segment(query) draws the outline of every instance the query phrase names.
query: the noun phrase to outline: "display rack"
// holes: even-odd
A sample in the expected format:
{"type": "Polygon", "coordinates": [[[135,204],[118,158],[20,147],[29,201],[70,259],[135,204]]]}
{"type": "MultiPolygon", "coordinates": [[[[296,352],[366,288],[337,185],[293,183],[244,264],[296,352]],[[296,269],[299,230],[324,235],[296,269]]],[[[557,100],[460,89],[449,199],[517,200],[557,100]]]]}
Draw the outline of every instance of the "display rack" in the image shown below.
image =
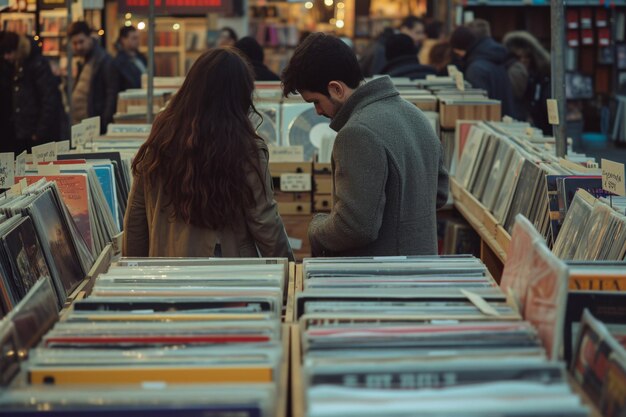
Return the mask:
{"type": "Polygon", "coordinates": [[[9,13],[0,13],[0,28],[5,31],[11,31],[23,35],[33,36],[36,32],[36,14],[27,12],[9,12],[9,13]]]}
{"type": "MultiPolygon", "coordinates": [[[[155,24],[155,76],[164,77],[175,77],[184,76],[201,53],[206,50],[207,42],[207,20],[203,18],[180,18],[158,17],[155,24]]],[[[147,55],[148,50],[147,43],[147,30],[142,29],[140,52],[147,55]]],[[[144,21],[140,19],[136,24],[144,21]]],[[[143,27],[142,24],[136,27],[143,27]]]]}
{"type": "Polygon", "coordinates": [[[499,282],[502,274],[503,266],[506,261],[507,254],[511,239],[507,231],[502,227],[491,213],[472,195],[457,183],[455,179],[451,177],[450,180],[451,191],[454,199],[454,205],[481,238],[481,258],[494,278],[499,282]]]}

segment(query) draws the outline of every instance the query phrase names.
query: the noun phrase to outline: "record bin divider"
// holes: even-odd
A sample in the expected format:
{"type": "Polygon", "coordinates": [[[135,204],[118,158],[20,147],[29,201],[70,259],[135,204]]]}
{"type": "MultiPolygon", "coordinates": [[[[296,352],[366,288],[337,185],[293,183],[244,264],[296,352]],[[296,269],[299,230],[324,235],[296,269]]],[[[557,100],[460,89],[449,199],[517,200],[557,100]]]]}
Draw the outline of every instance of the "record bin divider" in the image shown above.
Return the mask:
{"type": "Polygon", "coordinates": [[[291,339],[290,335],[291,331],[291,324],[283,323],[281,326],[281,339],[283,346],[283,354],[282,356],[280,373],[277,385],[277,390],[276,417],[287,417],[288,413],[290,380],[289,376],[290,366],[290,347],[291,339]]]}
{"type": "Polygon", "coordinates": [[[481,239],[481,258],[490,271],[498,283],[500,280],[503,266],[506,261],[507,253],[511,238],[507,231],[503,228],[489,211],[472,195],[460,185],[456,181],[454,178],[450,178],[450,185],[454,200],[454,205],[472,227],[479,235],[481,239]]]}
{"type": "Polygon", "coordinates": [[[121,254],[123,241],[123,235],[123,231],[118,234],[112,237],[112,247],[114,256],[121,254]]]}
{"type": "Polygon", "coordinates": [[[294,322],[291,326],[291,399],[291,417],[305,417],[306,413],[302,368],[301,333],[300,325],[294,322]]]}
{"type": "Polygon", "coordinates": [[[72,311],[72,306],[75,301],[84,299],[86,295],[90,294],[95,282],[95,279],[101,274],[107,272],[111,264],[113,257],[112,245],[108,244],[99,256],[85,278],[68,298],[63,308],[59,313],[59,320],[63,321],[67,315],[72,311]]]}
{"type": "Polygon", "coordinates": [[[590,409],[589,417],[603,417],[602,413],[600,412],[598,408],[576,380],[574,378],[571,374],[569,368],[566,375],[566,379],[573,392],[579,397],[582,403],[590,409]]]}
{"type": "Polygon", "coordinates": [[[287,290],[287,297],[286,302],[285,313],[283,319],[283,323],[292,323],[294,316],[295,294],[295,274],[296,266],[295,262],[289,262],[289,278],[287,290]]]}

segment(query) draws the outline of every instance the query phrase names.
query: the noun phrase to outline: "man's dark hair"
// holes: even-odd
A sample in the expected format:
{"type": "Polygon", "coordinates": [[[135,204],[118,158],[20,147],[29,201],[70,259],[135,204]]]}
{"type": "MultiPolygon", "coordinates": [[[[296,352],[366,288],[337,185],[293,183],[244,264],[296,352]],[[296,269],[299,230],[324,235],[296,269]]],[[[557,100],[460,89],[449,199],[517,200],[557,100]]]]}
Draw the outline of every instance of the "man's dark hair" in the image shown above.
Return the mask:
{"type": "Polygon", "coordinates": [[[405,17],[401,23],[400,28],[404,28],[405,27],[409,29],[413,29],[415,25],[420,24],[424,25],[424,24],[423,20],[415,16],[411,15],[410,15],[406,17],[405,17]]]}
{"type": "Polygon", "coordinates": [[[287,66],[282,73],[283,91],[284,96],[305,90],[319,93],[329,96],[328,85],[331,81],[342,81],[350,88],[354,89],[358,87],[363,78],[356,56],[350,47],[337,37],[320,33],[313,33],[306,38],[302,44],[297,47],[287,66]]]}
{"type": "Polygon", "coordinates": [[[476,19],[466,25],[474,34],[479,40],[484,38],[491,37],[491,28],[490,24],[487,20],[481,19],[476,19]]]}
{"type": "Polygon", "coordinates": [[[252,62],[264,62],[264,53],[263,49],[255,38],[247,36],[242,38],[235,43],[234,47],[238,49],[252,62]]]}
{"type": "Polygon", "coordinates": [[[119,39],[126,38],[127,38],[130,33],[138,30],[133,26],[122,26],[119,31],[119,39]]]}
{"type": "Polygon", "coordinates": [[[235,31],[230,27],[224,27],[220,30],[223,31],[228,32],[229,36],[232,40],[236,42],[238,39],[238,37],[235,31]]]}
{"type": "Polygon", "coordinates": [[[83,34],[87,36],[90,36],[92,32],[91,28],[89,26],[86,22],[82,21],[78,21],[74,22],[69,26],[67,30],[67,34],[68,38],[71,38],[76,35],[83,34]]]}
{"type": "Polygon", "coordinates": [[[389,61],[402,56],[417,56],[417,49],[412,39],[408,35],[402,34],[394,34],[387,39],[385,43],[385,58],[389,61]]]}
{"type": "Polygon", "coordinates": [[[476,42],[476,37],[472,31],[468,28],[464,26],[460,26],[455,29],[451,36],[450,41],[450,45],[452,49],[457,49],[461,50],[466,51],[476,42]]]}
{"type": "Polygon", "coordinates": [[[443,23],[440,21],[432,21],[425,26],[425,32],[428,39],[439,39],[441,35],[441,33],[443,29],[443,23]]]}

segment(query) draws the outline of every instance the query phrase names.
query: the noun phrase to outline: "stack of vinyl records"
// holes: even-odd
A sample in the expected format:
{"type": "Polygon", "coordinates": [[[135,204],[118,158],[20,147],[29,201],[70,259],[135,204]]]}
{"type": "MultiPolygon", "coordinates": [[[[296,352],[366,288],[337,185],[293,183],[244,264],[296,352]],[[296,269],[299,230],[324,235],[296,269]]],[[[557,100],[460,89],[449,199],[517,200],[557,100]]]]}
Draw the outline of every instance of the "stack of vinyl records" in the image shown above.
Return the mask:
{"type": "Polygon", "coordinates": [[[581,330],[578,338],[576,350],[570,369],[574,378],[601,412],[604,417],[618,417],[626,414],[626,348],[626,325],[607,325],[597,320],[587,309],[583,314],[581,330]]]}
{"type": "Polygon", "coordinates": [[[120,206],[125,206],[122,193],[118,191],[118,180],[115,166],[108,160],[96,160],[92,161],[85,158],[53,162],[53,167],[47,167],[47,172],[42,171],[40,166],[31,165],[27,166],[25,177],[17,177],[16,179],[25,178],[28,184],[44,179],[55,182],[66,205],[84,241],[95,259],[120,231],[123,217],[120,206]]]}
{"type": "Polygon", "coordinates": [[[77,286],[85,277],[94,260],[60,195],[55,183],[51,183],[41,180],[24,190],[21,196],[3,194],[0,198],[0,238],[2,245],[0,252],[0,304],[3,315],[12,310],[41,279],[50,279],[54,286],[57,306],[61,306],[77,286]]]}
{"type": "Polygon", "coordinates": [[[566,211],[577,187],[601,192],[601,177],[599,173],[574,164],[565,164],[544,147],[540,134],[525,123],[505,123],[485,122],[472,125],[467,131],[467,135],[459,139],[461,155],[456,170],[455,176],[458,183],[472,194],[493,214],[500,224],[510,233],[518,213],[528,218],[552,246],[559,232],[566,211]]]}
{"type": "Polygon", "coordinates": [[[132,158],[136,152],[136,148],[131,148],[127,151],[120,150],[120,144],[114,144],[116,150],[108,150],[100,149],[100,142],[98,142],[98,149],[93,149],[82,152],[75,152],[57,155],[59,160],[57,163],[70,165],[83,163],[93,167],[100,182],[117,229],[121,230],[132,179],[131,168],[131,162],[132,158]]]}
{"type": "Polygon", "coordinates": [[[626,216],[613,208],[603,200],[597,199],[590,194],[583,190],[578,190],[574,196],[556,241],[553,249],[556,255],[563,259],[580,260],[624,260],[626,256],[626,216]]]}
{"type": "Polygon", "coordinates": [[[366,416],[453,415],[476,416],[585,416],[588,412],[568,386],[564,364],[547,359],[554,354],[542,346],[543,336],[530,322],[522,321],[516,309],[506,302],[498,288],[491,287],[492,281],[480,261],[472,257],[430,257],[384,258],[309,259],[303,262],[304,292],[298,296],[302,353],[302,377],[307,416],[334,416],[357,415],[366,416]],[[333,290],[326,284],[354,280],[352,285],[333,286],[333,290]],[[397,285],[398,289],[392,292],[387,289],[397,285]]]}
{"type": "Polygon", "coordinates": [[[0,398],[0,409],[23,412],[46,409],[61,415],[92,412],[98,414],[204,416],[275,416],[280,389],[286,391],[286,386],[280,387],[284,355],[280,319],[287,267],[287,259],[181,259],[125,259],[97,278],[90,296],[74,303],[71,311],[44,336],[39,347],[30,351],[29,360],[21,364],[31,386],[10,390],[0,398]]]}

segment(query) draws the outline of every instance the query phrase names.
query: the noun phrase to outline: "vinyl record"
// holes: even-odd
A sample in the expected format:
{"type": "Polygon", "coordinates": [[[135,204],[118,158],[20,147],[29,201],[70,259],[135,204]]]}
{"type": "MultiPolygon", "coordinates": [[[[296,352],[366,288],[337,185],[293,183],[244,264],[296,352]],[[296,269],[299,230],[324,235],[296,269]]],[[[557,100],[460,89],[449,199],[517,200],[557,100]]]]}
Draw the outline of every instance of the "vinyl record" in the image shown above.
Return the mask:
{"type": "Polygon", "coordinates": [[[277,139],[277,128],[276,124],[277,120],[277,113],[275,109],[257,109],[257,111],[261,114],[262,120],[257,114],[253,113],[250,115],[250,119],[254,128],[256,129],[256,133],[264,139],[266,143],[278,146],[277,139]]]}
{"type": "Polygon", "coordinates": [[[288,140],[290,146],[296,146],[300,145],[304,147],[304,154],[305,160],[309,161],[313,159],[315,153],[319,152],[321,146],[322,138],[327,137],[335,138],[336,134],[329,126],[329,120],[326,118],[317,114],[314,108],[310,108],[300,114],[292,120],[288,127],[288,140]]]}

